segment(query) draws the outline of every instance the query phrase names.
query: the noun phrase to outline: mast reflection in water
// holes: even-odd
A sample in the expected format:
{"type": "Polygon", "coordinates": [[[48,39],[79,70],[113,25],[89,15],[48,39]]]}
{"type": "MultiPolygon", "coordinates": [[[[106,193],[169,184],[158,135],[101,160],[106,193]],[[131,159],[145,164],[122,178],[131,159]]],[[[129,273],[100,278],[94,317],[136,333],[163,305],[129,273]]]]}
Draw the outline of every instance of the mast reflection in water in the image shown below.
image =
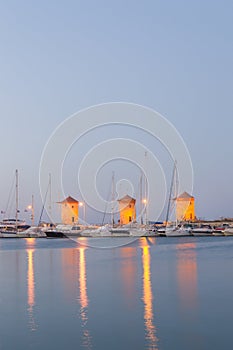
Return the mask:
{"type": "Polygon", "coordinates": [[[150,254],[150,247],[145,239],[141,240],[142,255],[143,277],[143,292],[144,314],[144,323],[145,327],[146,339],[148,343],[148,349],[152,350],[153,349],[158,349],[158,339],[156,335],[156,328],[154,324],[153,301],[153,295],[151,283],[151,277],[150,254]]]}
{"type": "Polygon", "coordinates": [[[35,289],[34,268],[34,252],[35,238],[28,238],[27,241],[27,247],[28,245],[27,254],[27,294],[28,300],[27,298],[28,306],[29,326],[29,327],[31,331],[35,331],[37,329],[34,317],[35,296],[35,289]]]}
{"type": "Polygon", "coordinates": [[[85,252],[87,248],[85,247],[81,247],[78,249],[79,259],[79,291],[80,313],[80,317],[82,325],[83,332],[83,336],[82,343],[83,347],[90,349],[92,347],[91,342],[91,338],[90,333],[87,327],[88,319],[88,304],[89,302],[87,292],[86,268],[86,255],[85,257],[86,252],[85,252]]]}

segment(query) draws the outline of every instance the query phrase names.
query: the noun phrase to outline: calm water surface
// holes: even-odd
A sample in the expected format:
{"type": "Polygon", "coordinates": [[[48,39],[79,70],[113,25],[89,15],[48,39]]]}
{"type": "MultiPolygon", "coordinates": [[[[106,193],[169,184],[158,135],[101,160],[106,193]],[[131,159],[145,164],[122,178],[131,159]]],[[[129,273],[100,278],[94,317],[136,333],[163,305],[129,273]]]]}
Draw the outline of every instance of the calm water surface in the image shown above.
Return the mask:
{"type": "Polygon", "coordinates": [[[67,239],[0,239],[0,304],[1,308],[0,319],[0,349],[95,349],[99,350],[112,349],[231,349],[233,341],[233,239],[229,237],[212,237],[208,238],[141,238],[129,245],[111,249],[99,249],[87,247],[67,239]]]}

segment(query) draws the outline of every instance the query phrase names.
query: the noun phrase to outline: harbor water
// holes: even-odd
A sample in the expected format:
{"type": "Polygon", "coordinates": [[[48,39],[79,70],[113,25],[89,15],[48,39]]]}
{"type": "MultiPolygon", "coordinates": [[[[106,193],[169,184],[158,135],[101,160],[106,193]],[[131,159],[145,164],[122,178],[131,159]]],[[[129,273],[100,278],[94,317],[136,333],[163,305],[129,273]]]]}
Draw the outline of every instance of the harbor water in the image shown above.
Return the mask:
{"type": "Polygon", "coordinates": [[[233,237],[194,237],[172,238],[161,237],[157,238],[140,238],[127,245],[108,249],[93,248],[88,246],[88,238],[78,242],[67,239],[0,239],[0,303],[1,307],[0,320],[0,350],[16,349],[95,349],[99,350],[110,349],[159,349],[163,350],[212,349],[231,349],[233,339],[232,327],[233,313],[233,237]]]}

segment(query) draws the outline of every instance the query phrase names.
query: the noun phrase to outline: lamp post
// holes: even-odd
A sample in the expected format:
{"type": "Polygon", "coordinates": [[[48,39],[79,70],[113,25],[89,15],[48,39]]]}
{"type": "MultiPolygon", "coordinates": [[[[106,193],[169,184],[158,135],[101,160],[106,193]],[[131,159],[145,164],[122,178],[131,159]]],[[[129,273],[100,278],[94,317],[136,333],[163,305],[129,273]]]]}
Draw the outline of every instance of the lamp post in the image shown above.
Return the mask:
{"type": "Polygon", "coordinates": [[[32,226],[34,226],[34,219],[35,215],[34,214],[34,197],[32,194],[32,200],[31,204],[26,207],[28,208],[26,209],[31,210],[31,218],[32,226]]]}
{"type": "Polygon", "coordinates": [[[86,207],[85,202],[79,202],[79,204],[82,208],[83,206],[83,214],[84,220],[83,220],[85,224],[86,222],[86,207]]]}

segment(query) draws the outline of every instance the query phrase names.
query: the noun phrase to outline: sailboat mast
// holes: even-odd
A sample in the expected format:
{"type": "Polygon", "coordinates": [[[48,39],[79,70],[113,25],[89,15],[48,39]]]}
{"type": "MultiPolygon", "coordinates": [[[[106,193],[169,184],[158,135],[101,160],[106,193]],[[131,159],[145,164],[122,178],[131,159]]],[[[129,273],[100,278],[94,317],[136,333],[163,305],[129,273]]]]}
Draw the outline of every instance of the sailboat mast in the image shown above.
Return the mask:
{"type": "MultiPolygon", "coordinates": [[[[177,169],[176,162],[175,165],[175,175],[174,173],[175,181],[175,185],[174,196],[176,202],[177,200],[179,188],[179,181],[177,169]]],[[[178,226],[177,214],[176,217],[176,226],[178,226]]]]}
{"type": "Polygon", "coordinates": [[[168,223],[170,208],[171,202],[172,192],[174,184],[174,180],[176,172],[176,162],[175,160],[172,174],[172,176],[170,190],[169,194],[168,205],[166,217],[166,224],[168,223]]]}
{"type": "Polygon", "coordinates": [[[49,209],[48,207],[49,217],[51,221],[52,211],[52,198],[51,183],[51,173],[49,173],[49,209]]]}
{"type": "Polygon", "coordinates": [[[112,201],[111,220],[112,225],[114,225],[114,209],[115,193],[115,174],[113,170],[112,175],[112,201]]]}
{"type": "Polygon", "coordinates": [[[16,222],[16,230],[18,230],[18,210],[19,202],[18,187],[18,172],[17,168],[15,173],[16,181],[16,212],[15,216],[16,222]]]}
{"type": "Polygon", "coordinates": [[[147,191],[148,193],[147,188],[147,179],[145,175],[145,185],[144,183],[145,189],[145,197],[144,201],[145,209],[145,223],[147,226],[148,220],[148,215],[147,211],[148,209],[148,198],[147,198],[148,196],[147,191]]]}
{"type": "Polygon", "coordinates": [[[35,215],[34,210],[34,195],[32,195],[32,209],[31,216],[32,226],[34,226],[34,218],[35,217],[34,213],[35,215]]]}
{"type": "Polygon", "coordinates": [[[141,170],[140,182],[140,186],[139,190],[140,190],[139,196],[140,198],[140,219],[142,225],[143,223],[142,208],[142,184],[143,174],[141,170]]]}
{"type": "Polygon", "coordinates": [[[38,225],[40,225],[42,218],[45,206],[47,199],[48,193],[49,195],[49,202],[48,213],[50,220],[51,218],[51,174],[49,174],[49,181],[45,195],[43,203],[41,212],[38,225]]]}
{"type": "MultiPolygon", "coordinates": [[[[144,201],[145,207],[145,223],[147,226],[147,221],[148,221],[147,217],[148,203],[148,191],[147,180],[147,176],[146,178],[147,171],[146,171],[145,170],[144,181],[144,185],[145,197],[144,201]]],[[[147,170],[147,151],[145,153],[145,169],[147,170]]]]}

